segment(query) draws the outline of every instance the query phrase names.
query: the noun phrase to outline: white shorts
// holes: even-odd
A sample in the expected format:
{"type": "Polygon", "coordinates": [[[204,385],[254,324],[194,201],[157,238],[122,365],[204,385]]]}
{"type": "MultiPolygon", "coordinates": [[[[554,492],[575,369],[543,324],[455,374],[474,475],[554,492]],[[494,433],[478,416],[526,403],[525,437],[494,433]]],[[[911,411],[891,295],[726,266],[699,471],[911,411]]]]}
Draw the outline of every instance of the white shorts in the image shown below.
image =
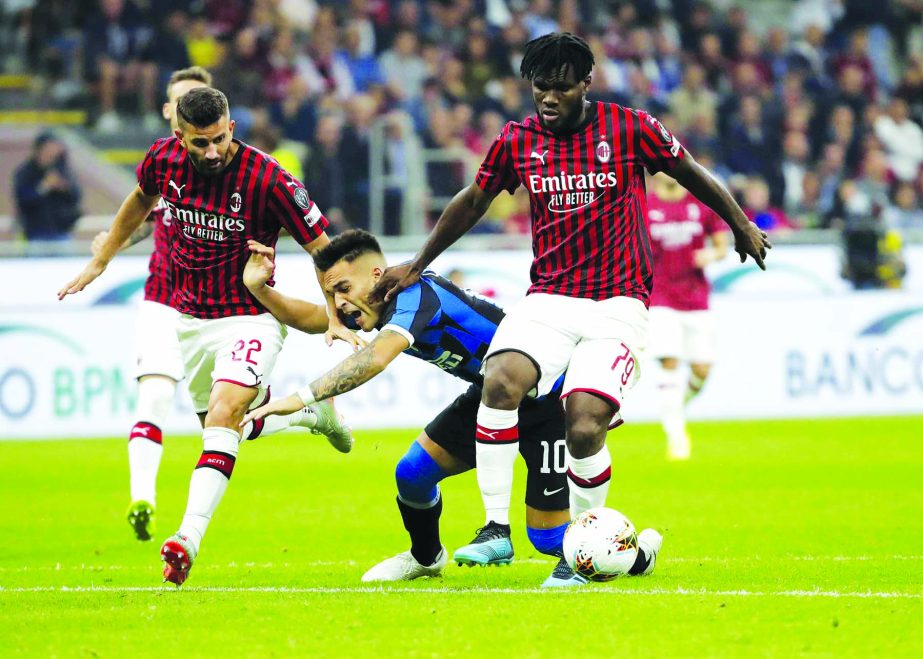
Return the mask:
{"type": "Polygon", "coordinates": [[[237,316],[215,319],[200,319],[184,314],[180,315],[178,323],[179,342],[183,357],[188,386],[196,413],[207,412],[211,390],[214,383],[224,381],[260,390],[254,401],[254,406],[262,404],[268,392],[269,377],[287,332],[285,328],[269,313],[253,316],[237,316]]]}
{"type": "Polygon", "coordinates": [[[647,309],[641,301],[627,297],[616,297],[601,301],[540,293],[530,295],[509,309],[506,316],[499,326],[486,356],[506,351],[518,351],[529,357],[539,370],[539,382],[530,395],[542,396],[548,394],[562,374],[566,372],[561,399],[575,392],[593,393],[609,400],[619,409],[627,392],[639,378],[639,356],[645,347],[647,336],[647,309]]]}
{"type": "Polygon", "coordinates": [[[670,357],[693,363],[712,364],[715,358],[717,345],[717,332],[712,313],[706,310],[700,311],[681,311],[666,307],[656,306],[650,308],[650,332],[649,353],[652,358],[666,358],[670,357]]]}
{"type": "Polygon", "coordinates": [[[142,300],[138,307],[136,319],[136,367],[134,373],[136,379],[149,375],[158,375],[168,377],[176,381],[183,379],[184,372],[183,361],[177,335],[177,323],[180,314],[169,306],[148,300],[142,300]]]}

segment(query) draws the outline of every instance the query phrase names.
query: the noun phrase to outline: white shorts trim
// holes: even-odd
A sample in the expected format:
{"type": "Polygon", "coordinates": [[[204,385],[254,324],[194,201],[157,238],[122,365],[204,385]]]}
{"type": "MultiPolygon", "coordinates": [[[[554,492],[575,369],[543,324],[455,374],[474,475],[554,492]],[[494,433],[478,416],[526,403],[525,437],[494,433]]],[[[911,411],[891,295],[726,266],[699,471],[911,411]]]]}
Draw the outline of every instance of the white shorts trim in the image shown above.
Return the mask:
{"type": "Polygon", "coordinates": [[[136,379],[149,375],[165,376],[176,381],[182,380],[184,376],[184,366],[177,333],[178,312],[169,306],[148,300],[142,300],[137,308],[135,345],[136,359],[134,374],[136,379]]]}
{"type": "Polygon", "coordinates": [[[655,306],[650,309],[650,356],[657,359],[670,357],[693,363],[711,364],[715,361],[718,339],[717,327],[712,312],[707,310],[693,311],[680,311],[667,307],[655,306]]]}
{"type": "Polygon", "coordinates": [[[198,319],[185,314],[181,315],[178,322],[180,347],[182,351],[189,390],[196,413],[207,412],[212,387],[216,382],[223,381],[259,390],[255,401],[261,401],[267,396],[269,378],[287,331],[270,313],[253,316],[237,316],[215,319],[198,319]]]}

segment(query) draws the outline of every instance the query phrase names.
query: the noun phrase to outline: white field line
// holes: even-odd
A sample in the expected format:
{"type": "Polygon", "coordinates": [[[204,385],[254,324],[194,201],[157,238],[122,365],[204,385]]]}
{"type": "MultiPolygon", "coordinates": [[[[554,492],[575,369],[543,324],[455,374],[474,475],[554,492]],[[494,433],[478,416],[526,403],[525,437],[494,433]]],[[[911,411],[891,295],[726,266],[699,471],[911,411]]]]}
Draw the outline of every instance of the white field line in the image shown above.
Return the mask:
{"type": "MultiPolygon", "coordinates": [[[[841,556],[806,556],[768,556],[704,557],[677,557],[665,556],[660,559],[664,563],[678,564],[689,563],[727,563],[747,561],[773,561],[777,562],[794,561],[823,563],[828,562],[858,562],[923,561],[923,555],[841,556]]],[[[273,569],[327,567],[365,567],[372,565],[349,560],[339,561],[307,561],[294,563],[252,562],[231,562],[223,564],[205,564],[196,566],[196,571],[209,570],[250,569],[273,569]]],[[[140,569],[137,565],[59,564],[53,565],[29,566],[0,566],[0,573],[86,571],[97,572],[131,570],[140,569]]],[[[555,560],[550,557],[546,559],[537,558],[515,559],[514,564],[541,565],[554,566],[555,560]]]]}
{"type": "Polygon", "coordinates": [[[688,589],[680,587],[673,589],[654,588],[645,590],[596,587],[572,589],[512,588],[468,588],[422,587],[418,588],[402,587],[248,587],[197,587],[178,589],[171,587],[64,586],[60,587],[40,587],[0,588],[0,594],[47,593],[71,594],[116,593],[153,593],[174,592],[193,593],[290,594],[439,594],[443,595],[500,594],[526,594],[535,595],[582,594],[629,596],[672,596],[717,597],[882,599],[923,599],[923,593],[901,592],[800,590],[768,591],[688,589]]]}

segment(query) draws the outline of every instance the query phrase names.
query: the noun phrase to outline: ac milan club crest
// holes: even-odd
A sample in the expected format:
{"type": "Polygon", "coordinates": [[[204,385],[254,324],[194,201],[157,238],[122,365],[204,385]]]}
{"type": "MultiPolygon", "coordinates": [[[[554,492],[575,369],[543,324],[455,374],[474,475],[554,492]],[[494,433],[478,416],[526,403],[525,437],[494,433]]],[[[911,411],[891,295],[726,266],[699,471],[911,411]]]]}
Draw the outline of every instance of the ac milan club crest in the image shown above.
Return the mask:
{"type": "Polygon", "coordinates": [[[606,141],[600,141],[596,148],[596,156],[600,163],[606,163],[611,158],[612,152],[611,148],[606,141]]]}
{"type": "Polygon", "coordinates": [[[239,212],[242,206],[242,197],[238,191],[232,194],[230,201],[230,207],[231,211],[235,213],[239,212]]]}

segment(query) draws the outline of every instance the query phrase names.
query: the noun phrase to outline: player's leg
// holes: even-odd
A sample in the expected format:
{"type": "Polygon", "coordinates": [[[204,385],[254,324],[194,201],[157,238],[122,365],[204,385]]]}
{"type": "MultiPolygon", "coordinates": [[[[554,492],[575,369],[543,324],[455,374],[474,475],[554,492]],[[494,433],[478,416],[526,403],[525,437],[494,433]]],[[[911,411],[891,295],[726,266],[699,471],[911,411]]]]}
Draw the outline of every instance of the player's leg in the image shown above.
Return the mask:
{"type": "Polygon", "coordinates": [[[395,471],[398,492],[397,503],[403,522],[411,541],[411,549],[386,560],[369,570],[363,577],[363,581],[388,581],[413,579],[419,576],[434,576],[442,571],[448,559],[439,537],[439,520],[442,509],[442,494],[437,485],[443,478],[470,470],[475,461],[474,433],[476,412],[480,398],[480,389],[473,386],[459,396],[429,423],[399,462],[395,471]]]}
{"type": "Polygon", "coordinates": [[[690,455],[690,444],[686,429],[684,405],[685,376],[681,366],[680,358],[684,353],[684,331],[681,312],[666,307],[651,307],[650,312],[650,333],[649,350],[652,356],[660,361],[660,368],[657,374],[657,387],[660,406],[661,422],[667,441],[667,454],[670,459],[687,459],[690,455]]]}
{"type": "Polygon", "coordinates": [[[396,466],[395,475],[398,493],[396,502],[411,543],[410,549],[385,560],[371,568],[362,577],[363,582],[412,580],[423,576],[439,576],[443,571],[448,559],[446,551],[440,540],[439,523],[443,507],[442,493],[437,484],[445,478],[468,470],[472,467],[465,463],[434,442],[424,430],[417,438],[396,466]]]}
{"type": "Polygon", "coordinates": [[[527,479],[525,496],[527,535],[531,543],[539,552],[559,559],[551,574],[543,583],[543,587],[562,587],[582,585],[587,580],[575,574],[563,558],[563,537],[570,520],[568,483],[566,473],[565,428],[563,412],[560,401],[555,397],[537,401],[526,399],[520,409],[522,436],[519,448],[527,467],[527,479]]]}
{"type": "Polygon", "coordinates": [[[247,410],[268,394],[263,379],[268,379],[282,345],[285,331],[269,314],[251,317],[235,317],[204,321],[184,317],[180,322],[179,335],[193,402],[200,413],[207,385],[207,405],[203,433],[203,450],[191,478],[186,510],[179,531],[164,543],[160,553],[165,563],[164,578],[179,585],[185,581],[210,521],[223,496],[234,468],[241,439],[239,424],[247,410]]]}
{"type": "Polygon", "coordinates": [[[619,412],[624,397],[638,379],[640,371],[639,354],[647,344],[648,311],[642,302],[633,298],[617,297],[595,303],[577,318],[584,331],[583,337],[572,353],[564,383],[562,398],[565,404],[571,513],[574,517],[588,509],[605,505],[611,473],[611,459],[606,441],[607,430],[621,424],[619,412]]]}
{"type": "Polygon", "coordinates": [[[476,448],[479,485],[485,505],[485,527],[498,526],[499,533],[508,530],[513,467],[518,449],[518,406],[528,393],[547,394],[564,370],[577,338],[575,333],[555,323],[568,317],[567,310],[559,307],[573,301],[559,296],[538,294],[529,296],[512,308],[501,323],[492,341],[485,360],[483,393],[477,415],[476,448]]]}
{"type": "Polygon", "coordinates": [[[690,372],[689,379],[686,385],[684,402],[688,403],[700,393],[709,375],[716,356],[718,340],[717,330],[712,312],[704,309],[704,311],[687,312],[684,317],[685,352],[684,356],[690,364],[690,372]]]}
{"type": "Polygon", "coordinates": [[[139,305],[137,316],[136,345],[137,358],[135,374],[138,384],[134,423],[129,436],[128,448],[131,503],[126,516],[138,540],[151,540],[155,529],[156,481],[162,454],[163,428],[173,404],[177,382],[184,377],[183,364],[176,332],[177,312],[165,305],[146,300],[139,305]]]}
{"type": "Polygon", "coordinates": [[[156,481],[163,449],[162,429],[173,403],[177,381],[166,376],[150,375],[139,379],[136,409],[136,421],[131,430],[128,445],[130,488],[131,503],[126,517],[138,540],[151,540],[155,531],[156,481]]]}

